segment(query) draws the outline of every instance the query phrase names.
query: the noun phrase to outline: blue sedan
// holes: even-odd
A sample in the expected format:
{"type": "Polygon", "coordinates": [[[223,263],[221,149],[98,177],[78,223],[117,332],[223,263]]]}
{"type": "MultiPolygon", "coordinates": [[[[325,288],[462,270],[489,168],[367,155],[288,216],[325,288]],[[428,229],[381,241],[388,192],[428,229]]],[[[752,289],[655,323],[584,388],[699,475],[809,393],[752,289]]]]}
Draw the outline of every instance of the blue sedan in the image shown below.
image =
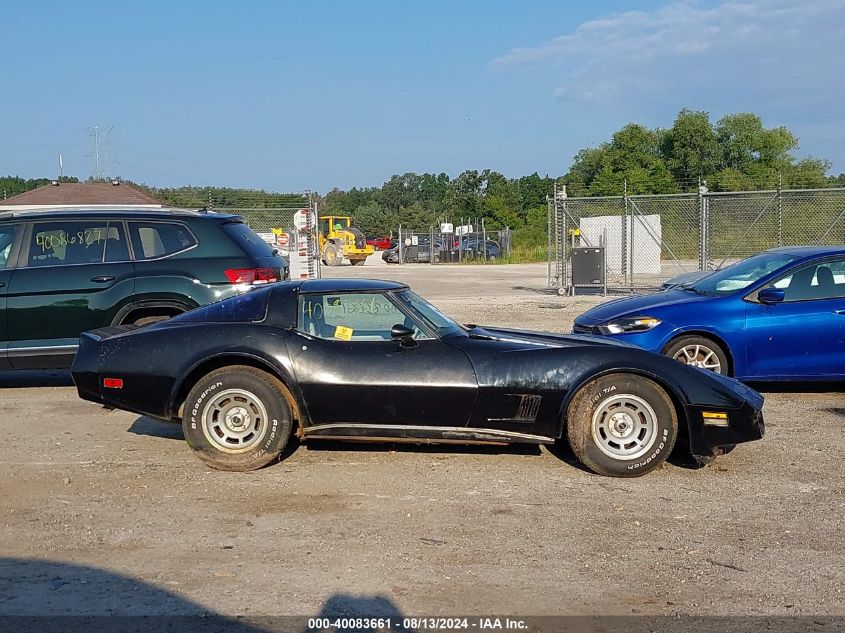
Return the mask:
{"type": "Polygon", "coordinates": [[[712,273],[699,280],[651,295],[625,298],[597,306],[575,319],[574,332],[606,335],[672,357],[681,362],[749,381],[788,380],[845,380],[845,247],[786,247],[769,250],[712,273]]]}

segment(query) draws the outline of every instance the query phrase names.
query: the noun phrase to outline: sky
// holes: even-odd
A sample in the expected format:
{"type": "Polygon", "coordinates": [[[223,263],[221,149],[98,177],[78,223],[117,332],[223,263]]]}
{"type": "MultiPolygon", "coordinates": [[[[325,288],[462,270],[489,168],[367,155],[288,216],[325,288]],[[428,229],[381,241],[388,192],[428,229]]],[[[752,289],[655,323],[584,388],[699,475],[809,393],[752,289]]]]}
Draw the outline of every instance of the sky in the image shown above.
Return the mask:
{"type": "Polygon", "coordinates": [[[511,177],[565,173],[578,149],[599,144],[628,121],[668,128],[681,107],[708,111],[713,121],[730,112],[751,111],[760,114],[767,126],[785,125],[800,137],[799,155],[830,159],[835,174],[845,170],[845,0],[627,1],[501,0],[310,2],[217,2],[210,0],[63,1],[6,0],[0,49],[4,58],[0,107],[0,174],[54,178],[58,173],[58,153],[63,153],[64,173],[86,179],[95,170],[89,126],[112,127],[103,156],[105,174],[157,186],[212,185],[291,191],[378,186],[393,174],[411,171],[457,174],[466,169],[495,169],[511,177]]]}

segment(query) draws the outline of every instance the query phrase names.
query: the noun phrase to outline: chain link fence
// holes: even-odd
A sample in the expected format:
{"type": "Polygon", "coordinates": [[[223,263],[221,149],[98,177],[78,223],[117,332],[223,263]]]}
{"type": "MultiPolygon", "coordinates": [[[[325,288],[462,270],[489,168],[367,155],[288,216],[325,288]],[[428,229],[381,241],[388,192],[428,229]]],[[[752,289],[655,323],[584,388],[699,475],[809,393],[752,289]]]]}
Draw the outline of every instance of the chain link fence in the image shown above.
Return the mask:
{"type": "Polygon", "coordinates": [[[291,280],[320,278],[320,266],[319,247],[316,230],[316,211],[311,207],[297,208],[270,208],[227,207],[212,209],[218,213],[233,213],[241,216],[248,225],[263,239],[279,251],[289,262],[291,280]]]}
{"type": "Polygon", "coordinates": [[[703,187],[700,193],[568,198],[563,191],[549,199],[549,243],[548,284],[564,293],[572,291],[571,252],[576,247],[605,247],[607,288],[618,290],[655,289],[668,279],[684,272],[717,269],[769,248],[788,245],[845,245],[845,188],[735,192],[707,192],[703,187]]]}

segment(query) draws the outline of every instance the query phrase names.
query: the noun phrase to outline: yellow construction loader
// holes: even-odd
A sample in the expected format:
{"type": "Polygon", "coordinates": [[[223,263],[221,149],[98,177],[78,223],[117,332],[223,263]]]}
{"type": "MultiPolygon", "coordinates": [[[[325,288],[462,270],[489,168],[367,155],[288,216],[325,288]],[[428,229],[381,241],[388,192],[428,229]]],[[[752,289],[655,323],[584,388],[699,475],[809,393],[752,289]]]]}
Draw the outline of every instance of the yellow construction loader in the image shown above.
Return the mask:
{"type": "Polygon", "coordinates": [[[339,266],[344,258],[348,259],[352,265],[363,265],[369,255],[374,252],[374,248],[366,243],[365,236],[359,229],[351,227],[351,218],[347,216],[321,216],[319,220],[319,244],[322,262],[329,266],[339,266]]]}

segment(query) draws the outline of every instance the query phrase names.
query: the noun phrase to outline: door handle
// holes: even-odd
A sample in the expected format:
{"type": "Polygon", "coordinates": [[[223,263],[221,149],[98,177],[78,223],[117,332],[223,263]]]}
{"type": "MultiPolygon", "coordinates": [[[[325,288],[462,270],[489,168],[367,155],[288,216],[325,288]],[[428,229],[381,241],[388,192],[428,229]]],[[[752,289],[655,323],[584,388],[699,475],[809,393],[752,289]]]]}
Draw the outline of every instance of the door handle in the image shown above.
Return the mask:
{"type": "Polygon", "coordinates": [[[843,315],[845,315],[845,309],[840,309],[842,310],[833,310],[834,314],[843,315]]]}
{"type": "Polygon", "coordinates": [[[0,282],[0,288],[5,287],[5,282],[0,282]]]}
{"type": "Polygon", "coordinates": [[[102,276],[96,276],[91,278],[90,281],[97,283],[105,283],[111,281],[112,281],[116,278],[113,276],[104,275],[102,276]]]}

